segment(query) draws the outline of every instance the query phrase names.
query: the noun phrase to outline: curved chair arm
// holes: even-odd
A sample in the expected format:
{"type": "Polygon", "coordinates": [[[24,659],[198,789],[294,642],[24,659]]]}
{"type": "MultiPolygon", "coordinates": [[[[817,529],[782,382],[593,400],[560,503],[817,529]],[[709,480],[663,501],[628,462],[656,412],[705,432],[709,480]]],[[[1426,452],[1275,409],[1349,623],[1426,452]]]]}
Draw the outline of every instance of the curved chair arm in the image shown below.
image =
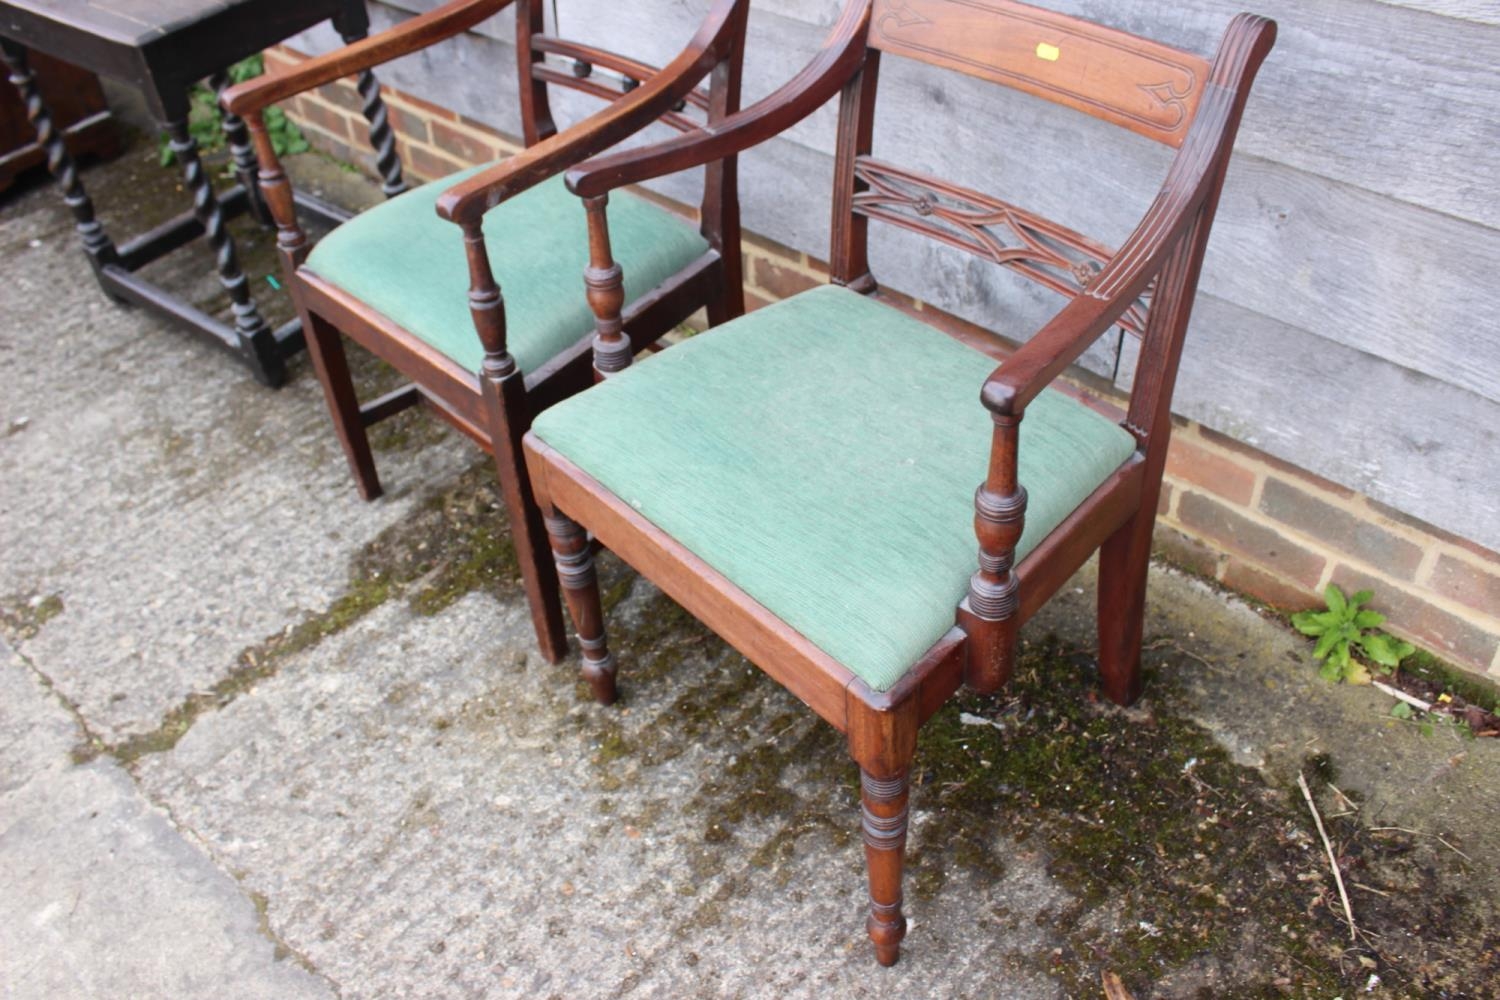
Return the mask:
{"type": "Polygon", "coordinates": [[[465,31],[509,5],[514,0],[452,0],[430,12],[409,19],[394,28],[309,60],[288,71],[260,76],[236,85],[224,91],[221,102],[230,113],[243,116],[257,112],[272,104],[419,50],[465,31]]]}
{"type": "Polygon", "coordinates": [[[687,98],[700,81],[733,51],[737,37],[742,33],[749,0],[718,0],[688,45],[669,63],[645,82],[604,109],[568,129],[446,190],[436,202],[439,216],[465,227],[477,224],[484,214],[505,200],[558,173],[562,169],[604,149],[639,131],[687,98]]]}
{"type": "Polygon", "coordinates": [[[641,148],[602,155],[572,168],[566,175],[570,191],[584,198],[599,196],[617,188],[666,174],[688,169],[739,153],[797,124],[835,95],[861,65],[865,54],[864,40],[871,15],[871,0],[851,0],[814,58],[793,78],[756,104],[700,131],[641,148]]]}
{"type": "Polygon", "coordinates": [[[1089,285],[987,379],[982,391],[983,404],[998,415],[1018,416],[1027,404],[1122,316],[1159,273],[1182,240],[1194,228],[1205,205],[1215,200],[1253,78],[1276,39],[1276,22],[1243,13],[1234,19],[1225,35],[1188,136],[1175,157],[1159,193],[1129,238],[1089,285]]]}

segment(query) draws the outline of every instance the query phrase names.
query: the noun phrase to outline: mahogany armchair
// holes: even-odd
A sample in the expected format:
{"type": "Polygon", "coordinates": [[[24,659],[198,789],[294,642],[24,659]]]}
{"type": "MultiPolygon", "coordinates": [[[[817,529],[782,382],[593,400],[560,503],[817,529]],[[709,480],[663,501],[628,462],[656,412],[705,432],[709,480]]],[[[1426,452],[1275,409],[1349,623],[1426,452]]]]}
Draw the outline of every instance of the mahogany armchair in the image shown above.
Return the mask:
{"type": "Polygon", "coordinates": [[[1127,34],[1007,0],[851,0],[821,54],[789,85],[702,135],[592,159],[569,172],[568,185],[590,205],[595,268],[610,266],[606,192],[654,175],[736,152],[784,129],[841,90],[834,187],[830,282],[705,333],[632,368],[617,342],[615,299],[598,298],[597,368],[615,375],[541,415],[523,443],[595,697],[614,700],[616,663],[607,642],[586,529],[846,735],[860,774],[870,899],[867,928],[880,964],[895,963],[905,931],[901,886],[909,781],[918,728],[961,686],[994,693],[1012,674],[1017,630],[1097,549],[1099,662],[1105,694],[1122,705],[1139,697],[1142,620],[1151,537],[1170,428],[1169,403],[1203,256],[1232,145],[1252,80],[1274,41],[1275,23],[1249,14],[1234,18],[1213,61],[1127,34]],[[1177,149],[1155,201],[1118,252],[1001,200],[875,159],[871,153],[879,62],[886,57],[914,58],[1052,100],[1177,149]],[[893,224],[976,254],[1067,296],[1062,310],[1002,362],[883,298],[866,259],[870,220],[893,224]],[[1141,360],[1125,418],[1119,422],[1049,384],[1102,333],[1119,325],[1142,338],[1141,360]]]}
{"type": "MultiPolygon", "coordinates": [[[[371,425],[423,401],[494,456],[539,647],[552,663],[564,657],[567,643],[556,575],[538,510],[532,502],[519,442],[535,413],[592,383],[594,319],[584,294],[611,284],[611,274],[591,270],[579,280],[588,258],[584,212],[562,184],[561,171],[659,121],[688,134],[701,134],[738,110],[746,0],[716,0],[686,48],[661,71],[614,53],[545,33],[542,0],[453,0],[374,37],[307,61],[294,69],[241,84],[223,94],[225,109],[246,119],[260,160],[259,184],[277,225],[279,256],[338,437],[362,497],[373,500],[382,493],[366,431],[371,425]],[[398,196],[344,223],[311,248],[295,214],[291,188],[264,129],[265,106],[457,35],[515,2],[521,112],[526,150],[512,158],[452,176],[398,196]],[[356,396],[341,337],[345,335],[396,368],[411,384],[363,404],[356,396]],[[566,86],[609,101],[604,109],[561,133],[552,122],[548,86],[566,86]],[[605,83],[596,66],[620,74],[620,84],[605,83]]],[[[703,307],[713,324],[743,313],[736,163],[733,154],[707,163],[700,227],[643,198],[626,195],[617,206],[631,279],[611,286],[617,321],[610,342],[639,351],[703,307]]]]}

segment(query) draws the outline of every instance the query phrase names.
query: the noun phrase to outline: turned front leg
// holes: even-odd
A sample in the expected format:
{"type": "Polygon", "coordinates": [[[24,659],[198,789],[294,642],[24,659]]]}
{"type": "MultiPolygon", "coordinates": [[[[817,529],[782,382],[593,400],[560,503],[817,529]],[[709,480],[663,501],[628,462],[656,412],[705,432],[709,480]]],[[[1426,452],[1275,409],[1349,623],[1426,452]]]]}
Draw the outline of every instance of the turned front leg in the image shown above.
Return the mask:
{"type": "Polygon", "coordinates": [[[908,820],[909,777],[915,750],[918,722],[918,700],[908,697],[887,708],[870,706],[870,691],[857,681],[847,691],[849,749],[861,771],[861,826],[869,877],[869,914],[866,928],[875,948],[877,962],[884,966],[895,965],[907,925],[902,910],[902,881],[908,820]]]}
{"type": "Polygon", "coordinates": [[[908,822],[909,772],[903,771],[894,775],[878,776],[861,768],[862,832],[866,855],[869,881],[869,912],[867,930],[875,948],[877,962],[883,966],[893,966],[899,958],[899,946],[906,933],[906,923],[902,910],[902,887],[905,846],[908,822]]]}
{"type": "Polygon", "coordinates": [[[616,660],[607,645],[601,600],[591,545],[582,527],[555,509],[544,517],[561,587],[572,618],[582,651],[582,673],[599,704],[610,705],[616,700],[616,660]]]}

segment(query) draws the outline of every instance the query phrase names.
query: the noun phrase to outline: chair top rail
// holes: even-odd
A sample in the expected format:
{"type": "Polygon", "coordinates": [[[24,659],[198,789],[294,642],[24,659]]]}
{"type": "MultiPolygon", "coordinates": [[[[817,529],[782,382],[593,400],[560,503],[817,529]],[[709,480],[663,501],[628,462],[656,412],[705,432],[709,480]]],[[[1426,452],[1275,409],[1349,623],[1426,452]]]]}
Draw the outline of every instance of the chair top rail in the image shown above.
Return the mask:
{"type": "Polygon", "coordinates": [[[1010,0],[876,0],[869,41],[872,48],[996,82],[1075,109],[1170,146],[1182,146],[1211,70],[1202,57],[1124,32],[1010,0]]]}

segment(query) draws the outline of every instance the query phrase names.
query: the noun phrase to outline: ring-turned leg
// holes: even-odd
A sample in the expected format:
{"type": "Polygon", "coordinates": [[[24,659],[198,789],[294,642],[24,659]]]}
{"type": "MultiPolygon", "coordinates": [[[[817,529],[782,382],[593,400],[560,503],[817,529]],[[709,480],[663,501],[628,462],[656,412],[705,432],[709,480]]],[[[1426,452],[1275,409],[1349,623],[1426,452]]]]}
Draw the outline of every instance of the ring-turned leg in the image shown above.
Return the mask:
{"type": "Polygon", "coordinates": [[[877,961],[884,966],[894,965],[899,957],[899,946],[905,935],[906,923],[902,910],[902,883],[905,845],[908,822],[909,773],[905,771],[890,776],[878,776],[861,768],[862,831],[869,877],[869,912],[867,930],[874,945],[877,961]]]}
{"type": "Polygon", "coordinates": [[[96,274],[105,266],[118,262],[117,250],[95,215],[94,207],[83,186],[75,162],[67,148],[65,139],[43,101],[34,72],[30,69],[26,48],[8,39],[0,38],[0,52],[9,70],[9,79],[22,96],[27,116],[37,135],[37,143],[45,153],[49,171],[62,188],[64,199],[75,219],[75,228],[96,274]]]}
{"type": "Polygon", "coordinates": [[[553,509],[545,514],[545,522],[565,599],[581,646],[583,660],[582,673],[598,702],[608,706],[616,700],[616,660],[607,647],[601,600],[591,545],[581,526],[560,512],[553,509]]]}
{"type": "Polygon", "coordinates": [[[893,966],[899,958],[899,946],[905,935],[906,923],[902,911],[902,879],[907,828],[909,777],[915,752],[919,708],[917,699],[909,695],[879,708],[871,704],[873,693],[857,680],[847,690],[848,749],[860,768],[862,825],[869,879],[869,915],[866,926],[880,965],[893,966]]]}
{"type": "Polygon", "coordinates": [[[234,330],[240,346],[258,379],[268,386],[278,386],[286,380],[285,366],[280,347],[272,331],[260,315],[250,295],[247,280],[239,265],[232,238],[228,232],[221,208],[198,154],[198,147],[189,130],[185,119],[167,123],[171,149],[183,167],[185,180],[193,199],[194,212],[203,228],[216,257],[219,280],[230,296],[234,320],[234,330]]]}

